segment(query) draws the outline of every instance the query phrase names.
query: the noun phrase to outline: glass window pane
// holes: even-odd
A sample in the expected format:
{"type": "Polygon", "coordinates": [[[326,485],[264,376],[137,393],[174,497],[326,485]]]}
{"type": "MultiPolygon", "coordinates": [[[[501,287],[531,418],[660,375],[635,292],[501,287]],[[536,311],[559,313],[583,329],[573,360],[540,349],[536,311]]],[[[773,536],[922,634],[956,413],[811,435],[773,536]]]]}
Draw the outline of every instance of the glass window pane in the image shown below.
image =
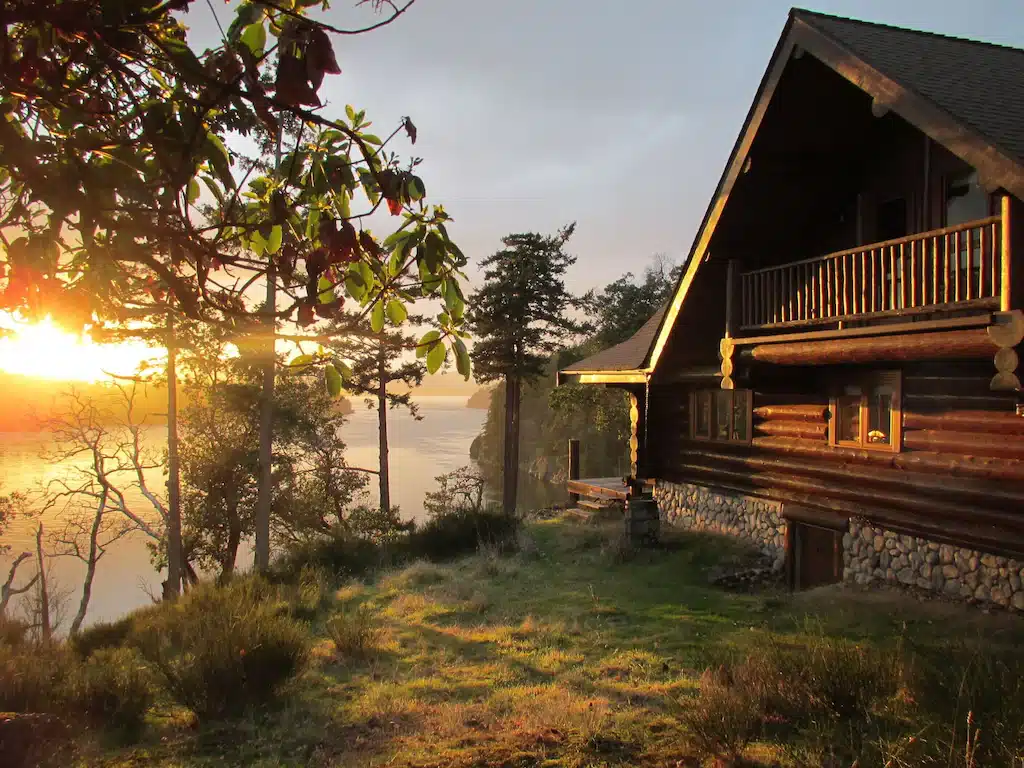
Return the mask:
{"type": "Polygon", "coordinates": [[[729,440],[730,430],[731,392],[724,390],[715,391],[715,424],[714,439],[719,440],[729,440]]]}
{"type": "Polygon", "coordinates": [[[876,387],[870,393],[868,403],[868,432],[867,439],[868,443],[886,445],[891,444],[892,405],[893,393],[892,389],[887,387],[876,387]]]}
{"type": "Polygon", "coordinates": [[[735,441],[745,441],[749,439],[749,425],[747,420],[749,411],[749,392],[742,390],[737,390],[733,392],[733,417],[732,434],[731,439],[735,441]]]}
{"type": "Polygon", "coordinates": [[[844,395],[837,398],[836,429],[837,442],[858,442],[860,433],[860,413],[861,399],[860,395],[844,395]]]}
{"type": "Polygon", "coordinates": [[[697,436],[710,437],[710,425],[711,421],[710,402],[710,393],[706,392],[698,392],[696,395],[696,420],[695,433],[697,436]]]}

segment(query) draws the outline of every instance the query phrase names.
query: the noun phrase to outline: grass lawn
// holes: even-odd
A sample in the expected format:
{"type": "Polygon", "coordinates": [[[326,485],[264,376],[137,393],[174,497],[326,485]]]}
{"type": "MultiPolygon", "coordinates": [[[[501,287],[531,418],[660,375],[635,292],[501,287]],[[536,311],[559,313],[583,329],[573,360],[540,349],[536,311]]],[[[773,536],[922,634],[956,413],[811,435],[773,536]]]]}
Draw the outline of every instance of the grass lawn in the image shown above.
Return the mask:
{"type": "MultiPolygon", "coordinates": [[[[968,661],[958,668],[949,649],[969,648],[976,639],[988,649],[1014,649],[1024,635],[1019,618],[884,593],[861,593],[832,588],[792,596],[784,593],[738,594],[708,586],[707,570],[725,558],[740,562],[748,555],[737,544],[707,535],[670,534],[660,550],[626,554],[614,545],[614,531],[605,526],[550,519],[529,524],[521,553],[506,557],[483,554],[448,565],[418,563],[339,590],[334,612],[365,604],[373,618],[374,639],[366,653],[341,655],[327,635],[325,615],[312,624],[316,639],[312,663],[275,710],[224,725],[195,727],[171,710],[155,715],[142,742],[128,747],[93,745],[84,761],[91,766],[689,766],[711,757],[697,746],[686,712],[714,702],[702,692],[713,669],[768,647],[784,646],[812,656],[824,643],[873,649],[946,667],[937,677],[948,684],[913,694],[943,698],[937,707],[908,700],[848,724],[841,717],[809,725],[762,728],[742,750],[745,765],[825,765],[839,741],[848,754],[862,755],[861,768],[883,753],[889,765],[970,765],[970,740],[953,738],[966,722],[966,677],[1017,673],[1017,668],[968,661]],[[945,762],[914,762],[911,746],[944,738],[957,753],[945,762]]],[[[1020,738],[1019,716],[997,724],[971,715],[985,742],[1020,738]]],[[[1005,707],[1023,701],[1018,683],[995,685],[1005,707]]],[[[711,711],[712,727],[728,728],[733,706],[726,701],[721,716],[711,711]]]]}

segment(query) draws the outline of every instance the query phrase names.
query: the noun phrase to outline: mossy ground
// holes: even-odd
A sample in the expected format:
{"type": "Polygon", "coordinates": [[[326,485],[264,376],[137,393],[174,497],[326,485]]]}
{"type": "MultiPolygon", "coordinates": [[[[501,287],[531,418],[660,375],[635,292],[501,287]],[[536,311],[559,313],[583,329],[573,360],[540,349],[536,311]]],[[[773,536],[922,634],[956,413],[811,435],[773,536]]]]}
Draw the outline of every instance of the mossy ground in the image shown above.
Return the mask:
{"type": "MultiPolygon", "coordinates": [[[[1016,617],[892,596],[866,595],[835,588],[798,595],[729,593],[708,585],[707,570],[724,559],[742,560],[749,554],[732,542],[708,535],[670,534],[661,549],[627,553],[616,545],[614,524],[586,525],[562,519],[528,524],[520,553],[504,557],[484,553],[446,565],[419,563],[338,590],[337,605],[366,604],[376,615],[375,649],[349,659],[339,654],[324,630],[329,612],[313,620],[313,662],[276,708],[225,724],[194,727],[186,714],[170,709],[155,711],[142,741],[129,747],[82,741],[81,761],[87,765],[122,766],[635,766],[701,765],[678,713],[695,702],[704,669],[773,642],[792,646],[838,637],[887,648],[904,642],[940,653],[947,638],[982,637],[987,644],[1015,644],[1024,635],[1016,617]]],[[[743,757],[754,765],[815,765],[821,748],[801,736],[802,744],[762,741],[748,746],[743,757]]]]}

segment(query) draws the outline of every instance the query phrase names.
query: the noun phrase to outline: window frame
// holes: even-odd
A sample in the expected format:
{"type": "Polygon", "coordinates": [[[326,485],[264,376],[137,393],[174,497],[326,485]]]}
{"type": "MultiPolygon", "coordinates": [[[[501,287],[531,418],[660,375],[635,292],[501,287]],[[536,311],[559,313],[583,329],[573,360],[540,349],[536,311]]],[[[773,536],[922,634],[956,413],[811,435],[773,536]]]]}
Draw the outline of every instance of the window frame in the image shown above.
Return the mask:
{"type": "Polygon", "coordinates": [[[828,435],[830,447],[847,448],[894,453],[902,452],[902,411],[901,402],[902,392],[900,371],[886,371],[863,375],[854,376],[838,384],[830,396],[828,435]],[[890,439],[888,443],[873,443],[868,440],[871,406],[870,401],[871,391],[878,387],[887,387],[892,389],[889,432],[890,439]],[[839,402],[841,398],[857,396],[846,393],[846,386],[859,390],[860,403],[858,414],[858,440],[840,440],[839,435],[839,402]]]}
{"type": "Polygon", "coordinates": [[[689,392],[689,437],[694,440],[717,443],[725,443],[737,445],[748,445],[752,443],[753,431],[752,415],[753,407],[753,391],[748,389],[702,389],[689,392]],[[728,438],[717,437],[718,421],[718,400],[725,397],[728,404],[728,438]],[[742,439],[734,438],[737,412],[736,401],[736,393],[741,393],[745,399],[745,405],[742,409],[746,437],[742,439]],[[706,433],[702,434],[697,430],[698,413],[701,403],[707,403],[709,416],[706,433]]]}

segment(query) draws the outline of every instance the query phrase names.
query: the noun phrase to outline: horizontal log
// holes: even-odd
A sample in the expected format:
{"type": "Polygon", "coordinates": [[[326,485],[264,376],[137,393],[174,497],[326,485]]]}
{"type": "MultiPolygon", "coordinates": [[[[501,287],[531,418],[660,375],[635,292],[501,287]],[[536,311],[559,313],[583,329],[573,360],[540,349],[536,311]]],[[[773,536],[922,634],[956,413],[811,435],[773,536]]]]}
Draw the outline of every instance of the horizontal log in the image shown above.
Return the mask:
{"type": "Polygon", "coordinates": [[[897,511],[836,500],[822,499],[814,495],[786,489],[757,488],[745,482],[742,476],[723,477],[718,475],[710,476],[706,473],[688,474],[684,472],[664,479],[680,482],[709,483],[719,489],[757,496],[781,502],[821,508],[850,518],[867,519],[873,524],[882,526],[895,532],[918,536],[940,543],[971,547],[987,553],[1015,557],[1024,556],[1024,536],[1017,532],[1004,530],[1000,528],[958,524],[935,525],[912,515],[902,514],[897,511]]]}
{"type": "MultiPolygon", "coordinates": [[[[879,513],[907,520],[918,520],[929,528],[978,532],[987,531],[994,534],[1012,534],[1024,541],[1024,514],[1008,514],[1001,517],[1001,524],[992,524],[992,513],[982,515],[971,507],[933,502],[925,504],[914,504],[914,498],[905,494],[878,492],[871,493],[868,505],[879,513]]],[[[838,506],[852,516],[864,514],[864,500],[855,491],[833,487],[821,482],[772,473],[749,474],[739,471],[688,463],[680,469],[686,474],[695,473],[711,477],[720,476],[732,482],[749,485],[759,489],[774,489],[810,500],[810,504],[833,509],[838,506]]]]}
{"type": "Polygon", "coordinates": [[[1024,418],[1011,411],[952,411],[941,413],[929,413],[903,410],[903,429],[941,430],[1006,435],[1024,435],[1024,418]]]}
{"type": "Polygon", "coordinates": [[[754,422],[754,434],[811,439],[821,441],[827,440],[827,426],[825,422],[813,423],[805,421],[771,421],[754,422]]]}
{"type": "Polygon", "coordinates": [[[813,406],[828,407],[828,397],[822,394],[802,394],[798,393],[757,390],[753,394],[753,403],[757,408],[769,406],[797,406],[804,407],[813,406]]]}
{"type": "Polygon", "coordinates": [[[902,381],[902,393],[909,396],[920,395],[975,396],[992,397],[989,385],[994,370],[990,364],[988,369],[983,376],[976,377],[958,376],[911,376],[904,374],[902,381]]]}
{"type": "Polygon", "coordinates": [[[744,359],[779,365],[809,365],[945,359],[969,359],[993,356],[998,347],[983,327],[973,329],[900,335],[783,343],[763,343],[740,349],[739,356],[744,359]]]}
{"type": "Polygon", "coordinates": [[[1024,483],[1024,462],[995,458],[966,457],[962,455],[922,452],[894,453],[848,448],[835,448],[812,440],[774,437],[755,437],[752,442],[753,447],[761,450],[820,458],[831,461],[845,461],[880,466],[889,466],[908,471],[943,473],[951,477],[960,477],[995,480],[1003,480],[1024,483]]]}
{"type": "Polygon", "coordinates": [[[819,422],[825,420],[828,408],[823,405],[791,404],[793,405],[762,405],[753,409],[754,418],[764,420],[776,420],[819,422]]]}
{"type": "Polygon", "coordinates": [[[903,448],[914,451],[927,451],[939,453],[959,453],[969,456],[980,456],[1024,460],[1024,440],[1008,440],[1001,436],[968,432],[958,432],[939,430],[905,430],[903,437],[903,448]]]}
{"type": "Polygon", "coordinates": [[[944,476],[931,473],[919,473],[880,467],[797,458],[779,458],[754,454],[732,454],[711,450],[690,450],[683,461],[699,459],[706,463],[718,462],[729,465],[742,467],[751,472],[769,471],[818,478],[856,489],[866,498],[872,498],[874,491],[869,489],[880,487],[899,492],[908,490],[921,497],[931,495],[946,500],[950,499],[976,506],[1024,510],[1024,484],[1015,488],[1004,483],[959,479],[951,480],[944,476]]]}
{"type": "Polygon", "coordinates": [[[931,395],[920,394],[902,395],[902,408],[921,411],[980,410],[1006,412],[1015,402],[1015,396],[1000,395],[994,393],[990,396],[942,395],[937,394],[931,395]]]}

